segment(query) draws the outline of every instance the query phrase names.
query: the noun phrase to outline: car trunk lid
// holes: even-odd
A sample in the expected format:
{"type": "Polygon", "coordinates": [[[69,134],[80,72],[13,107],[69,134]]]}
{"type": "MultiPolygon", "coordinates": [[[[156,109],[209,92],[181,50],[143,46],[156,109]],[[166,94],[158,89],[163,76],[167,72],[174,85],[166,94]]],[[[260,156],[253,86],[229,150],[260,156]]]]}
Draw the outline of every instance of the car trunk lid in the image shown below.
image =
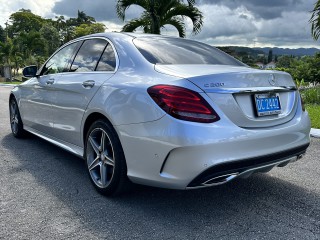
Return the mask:
{"type": "Polygon", "coordinates": [[[155,70],[162,73],[187,79],[205,92],[213,102],[213,107],[217,106],[233,123],[241,127],[250,128],[268,127],[285,123],[289,121],[294,117],[298,104],[298,93],[294,83],[290,75],[284,72],[260,70],[247,67],[241,67],[221,65],[155,65],[155,70]]]}

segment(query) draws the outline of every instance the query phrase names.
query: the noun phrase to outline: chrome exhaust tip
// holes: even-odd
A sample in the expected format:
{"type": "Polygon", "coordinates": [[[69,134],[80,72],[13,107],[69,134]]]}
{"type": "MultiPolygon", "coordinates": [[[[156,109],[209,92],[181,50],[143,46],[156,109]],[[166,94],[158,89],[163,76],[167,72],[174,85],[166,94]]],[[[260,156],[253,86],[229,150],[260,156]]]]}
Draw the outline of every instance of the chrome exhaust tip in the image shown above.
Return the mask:
{"type": "Polygon", "coordinates": [[[302,157],[303,159],[304,154],[300,154],[296,156],[295,155],[294,159],[293,159],[289,161],[290,163],[295,162],[301,159],[302,157]]]}
{"type": "Polygon", "coordinates": [[[207,187],[210,186],[215,186],[223,184],[228,182],[232,180],[238,176],[240,174],[238,173],[230,173],[232,174],[227,174],[215,177],[208,180],[207,180],[200,185],[205,186],[207,187]]]}
{"type": "Polygon", "coordinates": [[[299,159],[303,158],[304,154],[301,154],[297,156],[297,160],[301,160],[299,159]]]}

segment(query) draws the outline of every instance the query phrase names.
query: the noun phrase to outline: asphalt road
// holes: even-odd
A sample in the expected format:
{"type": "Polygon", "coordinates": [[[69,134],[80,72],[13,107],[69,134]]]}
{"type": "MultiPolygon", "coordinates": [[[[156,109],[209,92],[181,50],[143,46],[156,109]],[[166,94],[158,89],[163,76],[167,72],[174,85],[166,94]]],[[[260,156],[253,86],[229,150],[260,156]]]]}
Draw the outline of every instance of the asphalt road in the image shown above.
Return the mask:
{"type": "Polygon", "coordinates": [[[305,157],[301,160],[284,168],[277,168],[266,174],[257,174],[248,179],[242,179],[218,187],[188,191],[178,191],[136,186],[128,195],[118,198],[109,199],[98,194],[91,185],[82,160],[34,136],[21,140],[16,139],[10,134],[8,111],[8,99],[10,88],[0,86],[0,239],[320,239],[320,139],[312,139],[312,143],[305,157]]]}

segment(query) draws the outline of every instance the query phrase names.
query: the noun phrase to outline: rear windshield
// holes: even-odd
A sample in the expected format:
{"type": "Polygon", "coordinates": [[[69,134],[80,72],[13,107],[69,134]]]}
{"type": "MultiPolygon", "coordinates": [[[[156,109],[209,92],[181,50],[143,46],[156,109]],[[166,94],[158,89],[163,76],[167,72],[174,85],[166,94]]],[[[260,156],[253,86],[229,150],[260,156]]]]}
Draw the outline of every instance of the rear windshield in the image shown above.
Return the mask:
{"type": "Polygon", "coordinates": [[[143,56],[150,62],[154,64],[215,64],[224,65],[245,66],[244,64],[230,56],[219,50],[209,45],[194,41],[184,39],[174,38],[164,38],[158,37],[144,38],[135,38],[133,42],[143,56]]]}

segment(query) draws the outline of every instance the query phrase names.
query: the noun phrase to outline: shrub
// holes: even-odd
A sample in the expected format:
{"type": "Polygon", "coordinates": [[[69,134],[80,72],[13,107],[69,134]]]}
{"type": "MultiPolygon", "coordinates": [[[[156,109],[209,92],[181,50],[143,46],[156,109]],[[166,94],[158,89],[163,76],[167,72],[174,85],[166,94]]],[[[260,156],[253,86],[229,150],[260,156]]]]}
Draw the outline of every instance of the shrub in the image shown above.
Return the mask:
{"type": "Polygon", "coordinates": [[[301,95],[303,100],[305,104],[320,104],[320,87],[316,87],[312,88],[308,88],[299,90],[301,91],[301,95]]]}

